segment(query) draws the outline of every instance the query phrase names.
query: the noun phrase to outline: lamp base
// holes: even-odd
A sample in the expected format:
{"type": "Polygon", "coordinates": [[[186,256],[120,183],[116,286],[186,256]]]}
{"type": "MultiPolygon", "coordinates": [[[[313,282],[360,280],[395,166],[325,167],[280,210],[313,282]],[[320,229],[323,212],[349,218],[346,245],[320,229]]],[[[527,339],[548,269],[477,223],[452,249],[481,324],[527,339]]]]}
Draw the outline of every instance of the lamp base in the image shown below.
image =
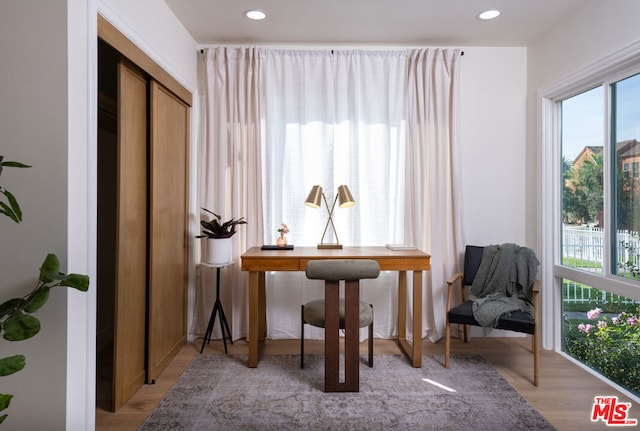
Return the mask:
{"type": "Polygon", "coordinates": [[[318,244],[317,247],[319,249],[343,249],[343,245],[341,244],[326,244],[322,243],[324,244],[318,244]]]}

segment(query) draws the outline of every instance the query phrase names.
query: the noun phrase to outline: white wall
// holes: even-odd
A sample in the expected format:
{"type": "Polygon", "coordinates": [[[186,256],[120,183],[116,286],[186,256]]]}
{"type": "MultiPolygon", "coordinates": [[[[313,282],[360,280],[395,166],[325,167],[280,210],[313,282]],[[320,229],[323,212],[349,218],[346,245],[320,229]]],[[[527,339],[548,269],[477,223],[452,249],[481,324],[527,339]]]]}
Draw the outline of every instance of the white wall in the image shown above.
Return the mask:
{"type": "Polygon", "coordinates": [[[464,220],[465,235],[467,244],[484,245],[511,242],[526,245],[525,192],[525,158],[526,86],[527,52],[525,47],[467,47],[462,62],[461,96],[462,100],[462,149],[464,220]]]}
{"type": "MultiPolygon", "coordinates": [[[[66,0],[3,2],[0,7],[0,51],[2,58],[0,77],[2,100],[0,104],[0,152],[9,160],[17,160],[34,166],[26,170],[6,169],[0,180],[19,199],[24,215],[24,222],[18,226],[4,216],[0,217],[0,260],[2,279],[0,286],[0,301],[25,294],[35,286],[39,267],[48,252],[57,253],[66,269],[67,241],[67,39],[66,0]]],[[[66,330],[65,289],[56,289],[45,308],[36,313],[42,324],[41,333],[29,340],[11,343],[0,339],[0,357],[23,353],[26,357],[26,367],[18,373],[0,379],[3,393],[15,394],[10,406],[4,413],[9,415],[1,427],[12,430],[65,429],[66,330]]]]}
{"type": "Polygon", "coordinates": [[[98,0],[98,11],[102,15],[138,46],[191,92],[195,92],[197,85],[197,56],[198,48],[193,39],[163,0],[98,0]]]}

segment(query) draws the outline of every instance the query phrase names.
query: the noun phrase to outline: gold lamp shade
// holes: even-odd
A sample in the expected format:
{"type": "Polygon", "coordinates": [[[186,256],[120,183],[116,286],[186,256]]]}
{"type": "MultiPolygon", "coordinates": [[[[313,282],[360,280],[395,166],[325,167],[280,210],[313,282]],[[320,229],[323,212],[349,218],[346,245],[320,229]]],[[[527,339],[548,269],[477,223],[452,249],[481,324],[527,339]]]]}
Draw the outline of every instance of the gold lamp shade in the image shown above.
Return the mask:
{"type": "Polygon", "coordinates": [[[339,207],[344,208],[351,207],[355,205],[355,201],[349,189],[346,185],[340,185],[338,188],[338,197],[339,207]]]}
{"type": "Polygon", "coordinates": [[[321,186],[317,185],[314,185],[311,190],[305,201],[305,205],[314,208],[320,208],[323,194],[323,190],[321,186]]]}

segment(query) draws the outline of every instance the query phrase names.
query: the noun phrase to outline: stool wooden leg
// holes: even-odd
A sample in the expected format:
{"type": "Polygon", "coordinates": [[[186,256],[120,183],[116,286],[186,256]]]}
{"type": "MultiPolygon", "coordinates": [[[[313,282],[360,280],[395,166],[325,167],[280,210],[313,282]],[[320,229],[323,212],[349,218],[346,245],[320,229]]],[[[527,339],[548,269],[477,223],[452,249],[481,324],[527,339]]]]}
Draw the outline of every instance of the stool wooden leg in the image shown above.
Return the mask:
{"type": "Polygon", "coordinates": [[[373,314],[373,306],[370,304],[372,315],[372,320],[369,326],[368,333],[368,346],[369,364],[368,362],[369,367],[373,367],[373,321],[374,323],[373,314]]]}
{"type": "Polygon", "coordinates": [[[326,281],[325,284],[325,377],[325,392],[336,392],[340,391],[339,372],[340,368],[339,357],[340,352],[339,341],[339,282],[326,281]]]}
{"type": "Polygon", "coordinates": [[[305,325],[304,318],[304,305],[302,305],[301,308],[301,327],[300,348],[300,368],[303,369],[304,367],[304,323],[305,325]]]}
{"type": "Polygon", "coordinates": [[[344,391],[355,392],[359,391],[359,309],[359,284],[358,280],[347,280],[345,284],[345,374],[344,391]]]}

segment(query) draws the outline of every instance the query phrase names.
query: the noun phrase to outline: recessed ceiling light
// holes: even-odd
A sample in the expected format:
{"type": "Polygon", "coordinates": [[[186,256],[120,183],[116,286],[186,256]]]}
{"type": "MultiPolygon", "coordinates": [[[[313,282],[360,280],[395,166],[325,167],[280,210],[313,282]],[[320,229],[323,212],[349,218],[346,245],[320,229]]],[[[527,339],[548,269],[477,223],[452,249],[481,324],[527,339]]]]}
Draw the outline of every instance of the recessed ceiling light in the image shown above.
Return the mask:
{"type": "Polygon", "coordinates": [[[250,19],[253,20],[262,20],[266,18],[266,13],[263,11],[256,9],[252,9],[254,10],[249,10],[245,12],[245,16],[250,19]]]}
{"type": "Polygon", "coordinates": [[[498,17],[501,13],[499,10],[488,10],[479,14],[478,17],[479,18],[483,20],[490,20],[498,17]]]}

